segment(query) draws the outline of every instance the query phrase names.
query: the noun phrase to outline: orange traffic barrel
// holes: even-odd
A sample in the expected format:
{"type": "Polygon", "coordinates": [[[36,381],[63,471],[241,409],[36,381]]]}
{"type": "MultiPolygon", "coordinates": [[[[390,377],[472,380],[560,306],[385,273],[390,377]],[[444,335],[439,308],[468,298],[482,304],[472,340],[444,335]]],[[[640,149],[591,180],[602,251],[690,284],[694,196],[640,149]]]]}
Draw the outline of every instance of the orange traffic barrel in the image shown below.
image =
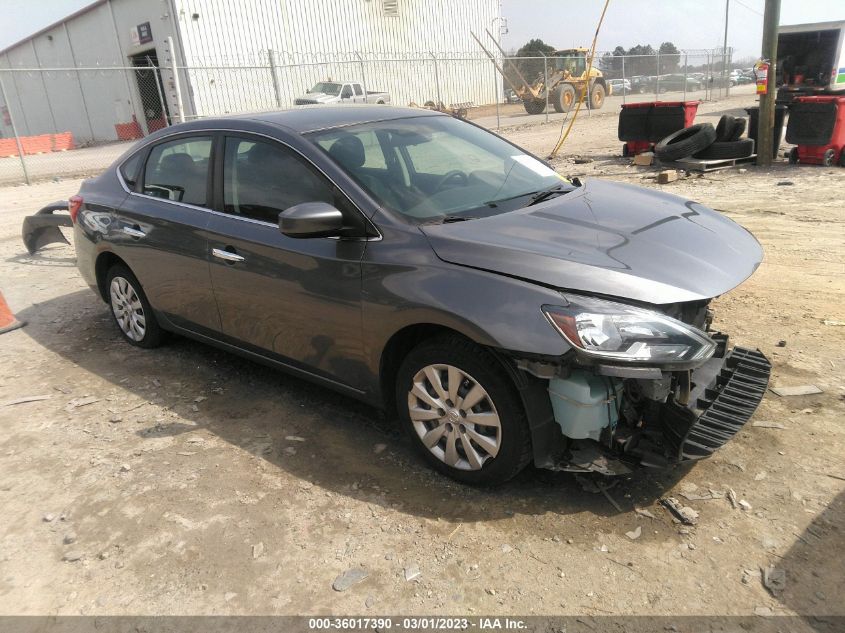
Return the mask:
{"type": "Polygon", "coordinates": [[[0,292],[0,334],[22,327],[24,323],[17,320],[15,316],[11,311],[3,296],[2,292],[0,292]]]}

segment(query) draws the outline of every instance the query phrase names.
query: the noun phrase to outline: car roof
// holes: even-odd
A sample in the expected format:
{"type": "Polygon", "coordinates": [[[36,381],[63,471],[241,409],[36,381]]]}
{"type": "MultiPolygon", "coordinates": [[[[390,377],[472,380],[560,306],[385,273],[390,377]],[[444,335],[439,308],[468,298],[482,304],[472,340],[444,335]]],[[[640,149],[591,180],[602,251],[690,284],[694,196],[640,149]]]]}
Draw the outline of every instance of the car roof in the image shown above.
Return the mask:
{"type": "Polygon", "coordinates": [[[398,107],[374,104],[351,104],[338,106],[320,105],[299,106],[293,109],[231,116],[235,119],[248,119],[287,127],[301,134],[313,131],[373,122],[424,116],[446,116],[441,113],[423,108],[398,107]]]}

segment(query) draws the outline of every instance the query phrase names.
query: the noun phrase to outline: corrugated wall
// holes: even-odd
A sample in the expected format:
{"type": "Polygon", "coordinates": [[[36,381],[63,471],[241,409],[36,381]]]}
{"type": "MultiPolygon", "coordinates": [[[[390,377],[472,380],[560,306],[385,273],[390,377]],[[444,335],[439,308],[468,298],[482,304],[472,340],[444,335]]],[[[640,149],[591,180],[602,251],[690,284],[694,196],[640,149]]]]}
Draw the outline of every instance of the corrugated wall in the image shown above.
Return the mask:
{"type": "Polygon", "coordinates": [[[395,104],[421,103],[439,98],[446,103],[464,102],[491,103],[497,97],[494,70],[469,33],[483,35],[484,29],[498,30],[499,0],[395,0],[396,15],[387,15],[391,3],[383,0],[254,0],[245,3],[234,0],[176,0],[177,12],[198,116],[277,107],[277,98],[269,68],[269,49],[275,50],[279,91],[278,100],[283,107],[292,105],[294,97],[319,80],[330,78],[362,81],[369,90],[389,91],[395,104]]]}

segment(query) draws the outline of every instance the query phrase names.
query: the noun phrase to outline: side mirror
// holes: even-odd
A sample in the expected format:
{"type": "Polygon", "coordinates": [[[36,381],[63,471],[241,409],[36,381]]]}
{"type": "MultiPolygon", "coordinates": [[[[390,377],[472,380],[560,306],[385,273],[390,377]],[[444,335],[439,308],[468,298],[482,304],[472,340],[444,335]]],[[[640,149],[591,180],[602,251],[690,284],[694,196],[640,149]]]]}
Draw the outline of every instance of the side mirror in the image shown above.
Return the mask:
{"type": "Polygon", "coordinates": [[[281,233],[292,238],[313,238],[335,236],[339,234],[343,227],[343,216],[341,212],[330,204],[323,202],[307,202],[290,207],[279,214],[279,228],[281,233]]]}

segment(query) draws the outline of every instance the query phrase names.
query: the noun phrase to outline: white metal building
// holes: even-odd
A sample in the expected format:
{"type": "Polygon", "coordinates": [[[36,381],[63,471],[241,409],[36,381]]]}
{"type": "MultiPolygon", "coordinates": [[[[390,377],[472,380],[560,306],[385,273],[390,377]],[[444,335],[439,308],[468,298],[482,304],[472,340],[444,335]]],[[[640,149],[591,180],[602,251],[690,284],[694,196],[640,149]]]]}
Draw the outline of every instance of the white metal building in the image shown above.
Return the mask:
{"type": "Polygon", "coordinates": [[[494,68],[481,54],[469,33],[483,34],[486,28],[498,34],[499,0],[99,0],[81,10],[0,52],[0,75],[8,102],[0,120],[0,136],[11,136],[8,114],[13,115],[20,136],[70,131],[79,142],[115,140],[149,132],[169,122],[184,118],[291,106],[295,96],[320,79],[362,81],[367,89],[389,91],[396,105],[440,99],[447,104],[457,102],[491,103],[497,96],[494,68]],[[178,69],[178,88],[173,71],[174,62],[178,69]],[[152,66],[154,70],[132,70],[152,66]]]}

